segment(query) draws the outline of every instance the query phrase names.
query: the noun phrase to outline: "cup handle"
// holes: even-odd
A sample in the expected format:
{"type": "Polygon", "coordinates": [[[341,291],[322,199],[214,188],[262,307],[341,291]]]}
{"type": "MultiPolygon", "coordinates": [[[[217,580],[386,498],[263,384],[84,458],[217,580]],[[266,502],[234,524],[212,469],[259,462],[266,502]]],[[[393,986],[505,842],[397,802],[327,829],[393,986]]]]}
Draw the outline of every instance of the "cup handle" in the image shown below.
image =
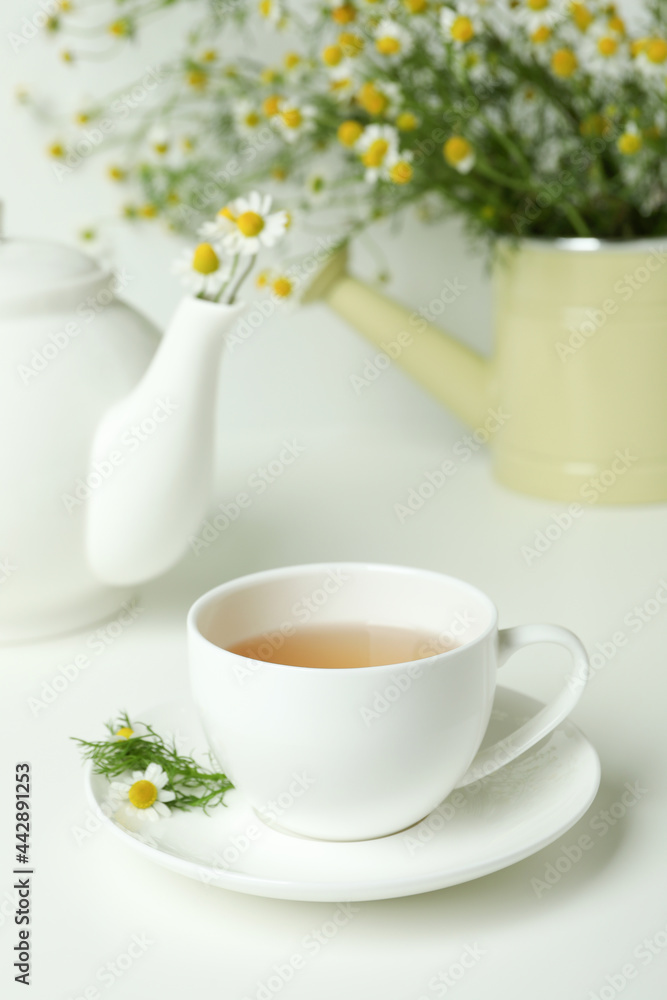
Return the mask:
{"type": "Polygon", "coordinates": [[[564,646],[572,655],[573,669],[566,679],[566,684],[558,695],[532,718],[507,737],[478,753],[467,771],[456,787],[463,787],[496,771],[523,753],[556,728],[568,715],[577,703],[590,676],[590,667],[587,653],[581,641],[571,631],[556,625],[537,624],[518,626],[499,630],[498,667],[502,666],[514,653],[525,646],[537,643],[549,642],[564,646]]]}

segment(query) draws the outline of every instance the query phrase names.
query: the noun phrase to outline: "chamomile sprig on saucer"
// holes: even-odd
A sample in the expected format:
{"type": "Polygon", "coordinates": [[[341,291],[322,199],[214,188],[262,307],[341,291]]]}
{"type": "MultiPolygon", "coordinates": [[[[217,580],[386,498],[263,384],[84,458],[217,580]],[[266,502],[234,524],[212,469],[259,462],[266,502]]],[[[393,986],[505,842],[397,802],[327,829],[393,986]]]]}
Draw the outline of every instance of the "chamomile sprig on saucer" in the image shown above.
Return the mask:
{"type": "Polygon", "coordinates": [[[110,783],[110,805],[116,809],[122,805],[130,810],[136,818],[156,819],[168,817],[170,810],[209,809],[222,803],[226,792],[234,786],[225,774],[205,767],[189,755],[179,752],[175,739],[168,743],[148,724],[132,721],[124,711],[115,722],[107,723],[107,738],[97,741],[88,741],[75,738],[85,759],[92,762],[93,773],[105,776],[110,783]]]}

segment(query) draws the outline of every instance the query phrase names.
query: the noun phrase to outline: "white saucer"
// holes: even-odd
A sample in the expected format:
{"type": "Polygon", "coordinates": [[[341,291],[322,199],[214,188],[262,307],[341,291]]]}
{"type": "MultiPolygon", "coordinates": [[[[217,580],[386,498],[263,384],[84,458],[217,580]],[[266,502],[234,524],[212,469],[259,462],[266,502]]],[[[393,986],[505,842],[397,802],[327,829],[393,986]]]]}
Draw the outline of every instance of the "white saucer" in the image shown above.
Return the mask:
{"type": "MultiPolygon", "coordinates": [[[[453,794],[427,818],[407,831],[377,840],[351,843],[323,842],[290,835],[264,825],[236,789],[227,792],[224,805],[207,814],[172,812],[171,817],[153,822],[142,820],[133,830],[120,812],[110,818],[99,811],[100,817],[127,845],[160,865],[207,884],[261,896],[304,901],[362,901],[397,897],[435,890],[477,878],[522,860],[557,839],[587,811],[598,789],[601,767],[595,750],[573,723],[566,722],[522,757],[477,784],[453,794]]],[[[170,703],[140,714],[140,719],[153,725],[163,737],[175,736],[180,750],[201,755],[206,743],[192,705],[170,703]]],[[[501,686],[497,692],[492,719],[484,743],[491,743],[503,737],[541,705],[533,699],[501,686]]],[[[86,774],[86,788],[98,812],[108,795],[107,779],[93,774],[89,765],[86,774]]]]}

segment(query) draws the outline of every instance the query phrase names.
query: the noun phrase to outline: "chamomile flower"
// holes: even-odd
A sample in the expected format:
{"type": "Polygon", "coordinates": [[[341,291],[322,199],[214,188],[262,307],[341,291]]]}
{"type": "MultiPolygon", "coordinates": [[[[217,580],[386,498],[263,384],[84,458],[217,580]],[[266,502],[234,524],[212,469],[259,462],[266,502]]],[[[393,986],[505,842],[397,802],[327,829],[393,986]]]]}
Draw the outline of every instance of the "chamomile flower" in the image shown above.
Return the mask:
{"type": "Polygon", "coordinates": [[[171,134],[168,129],[162,126],[155,126],[149,132],[147,137],[149,158],[154,162],[164,162],[173,146],[171,134]]]}
{"type": "Polygon", "coordinates": [[[111,781],[111,794],[116,806],[123,804],[132,815],[153,821],[170,816],[168,802],[174,800],[176,794],[165,787],[169,780],[168,776],[158,764],[150,763],[144,772],[138,771],[133,772],[130,779],[111,781]]]}
{"type": "Polygon", "coordinates": [[[460,5],[457,10],[447,7],[442,8],[440,14],[440,24],[447,41],[451,42],[457,46],[463,46],[473,40],[479,30],[479,23],[475,12],[470,5],[460,5]]]}
{"type": "Polygon", "coordinates": [[[461,174],[466,174],[474,167],[475,161],[475,153],[472,144],[462,136],[456,135],[450,137],[445,143],[443,147],[443,155],[446,162],[461,174]]]}
{"type": "Polygon", "coordinates": [[[255,134],[262,124],[262,117],[260,112],[249,100],[241,100],[235,104],[233,111],[237,131],[241,134],[247,137],[255,134]]]}
{"type": "Polygon", "coordinates": [[[365,168],[365,178],[367,182],[374,183],[380,179],[388,179],[390,166],[395,162],[398,155],[398,132],[394,127],[387,125],[368,125],[358,141],[355,148],[365,168]]]}
{"type": "Polygon", "coordinates": [[[375,31],[375,49],[382,57],[392,60],[399,58],[409,53],[412,47],[412,39],[410,33],[395,21],[389,18],[384,18],[378,25],[375,31]]]}
{"type": "Polygon", "coordinates": [[[597,78],[604,77],[605,80],[623,78],[629,71],[631,66],[627,47],[621,34],[610,29],[608,25],[598,24],[592,28],[587,34],[581,45],[581,53],[582,63],[588,73],[597,78]]]}
{"type": "Polygon", "coordinates": [[[285,211],[271,212],[272,198],[268,195],[262,195],[258,192],[252,192],[246,197],[239,197],[219,211],[215,221],[203,225],[199,231],[202,236],[210,240],[230,254],[254,255],[263,247],[272,247],[283,237],[289,224],[289,216],[285,211]]]}
{"type": "Polygon", "coordinates": [[[281,28],[286,24],[286,13],[282,3],[277,0],[261,0],[258,4],[258,10],[261,17],[274,27],[281,28]]]}
{"type": "Polygon", "coordinates": [[[624,130],[617,140],[616,146],[619,152],[625,157],[634,157],[641,149],[643,144],[643,140],[640,132],[635,122],[631,121],[626,125],[624,130]]]}
{"type": "Polygon", "coordinates": [[[208,242],[202,242],[195,247],[184,250],[182,255],[174,262],[172,270],[181,277],[182,283],[196,296],[212,300],[216,299],[223,287],[230,278],[230,267],[226,261],[222,261],[216,249],[208,242]]]}
{"type": "Polygon", "coordinates": [[[355,96],[358,103],[370,116],[377,117],[390,115],[400,103],[400,93],[398,85],[388,81],[370,80],[362,84],[355,96]]]}
{"type": "Polygon", "coordinates": [[[119,742],[133,738],[139,738],[147,735],[148,731],[145,725],[139,723],[135,723],[126,718],[120,718],[114,722],[109,739],[115,742],[119,742]]]}
{"type": "Polygon", "coordinates": [[[350,60],[344,60],[329,73],[329,92],[335,99],[341,102],[349,100],[357,90],[358,82],[353,65],[350,60]]]}
{"type": "Polygon", "coordinates": [[[663,78],[667,77],[667,40],[659,37],[649,37],[638,40],[634,47],[635,63],[645,77],[663,78]]]}
{"type": "Polygon", "coordinates": [[[315,126],[314,120],[316,111],[313,106],[300,104],[295,101],[284,101],[275,119],[284,138],[289,142],[293,142],[305,133],[312,131],[315,126]]]}
{"type": "Polygon", "coordinates": [[[524,24],[529,33],[533,33],[543,25],[553,29],[562,18],[564,5],[562,0],[521,0],[514,12],[520,22],[524,24]]]}

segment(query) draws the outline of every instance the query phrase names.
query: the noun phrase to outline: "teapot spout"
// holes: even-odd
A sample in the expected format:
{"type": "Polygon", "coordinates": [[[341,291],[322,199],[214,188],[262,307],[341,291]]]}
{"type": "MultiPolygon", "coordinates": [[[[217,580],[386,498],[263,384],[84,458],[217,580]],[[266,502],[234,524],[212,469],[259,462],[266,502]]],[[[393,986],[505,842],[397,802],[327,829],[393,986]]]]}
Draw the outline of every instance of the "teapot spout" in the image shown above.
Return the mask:
{"type": "Polygon", "coordinates": [[[213,476],[215,406],[218,380],[218,363],[226,332],[243,306],[229,306],[188,297],[181,302],[147,371],[129,395],[112,406],[102,419],[95,434],[90,465],[91,494],[87,502],[86,539],[88,559],[99,580],[115,585],[137,584],[164,572],[184,554],[189,538],[202,522],[209,502],[213,476]]]}
{"type": "Polygon", "coordinates": [[[489,362],[417,314],[413,313],[348,274],[347,267],[347,250],[343,247],[334,254],[312,281],[301,298],[302,303],[324,301],[352,326],[384,351],[390,341],[397,345],[394,361],[465,423],[474,428],[483,424],[490,401],[491,366],[489,362]]]}

